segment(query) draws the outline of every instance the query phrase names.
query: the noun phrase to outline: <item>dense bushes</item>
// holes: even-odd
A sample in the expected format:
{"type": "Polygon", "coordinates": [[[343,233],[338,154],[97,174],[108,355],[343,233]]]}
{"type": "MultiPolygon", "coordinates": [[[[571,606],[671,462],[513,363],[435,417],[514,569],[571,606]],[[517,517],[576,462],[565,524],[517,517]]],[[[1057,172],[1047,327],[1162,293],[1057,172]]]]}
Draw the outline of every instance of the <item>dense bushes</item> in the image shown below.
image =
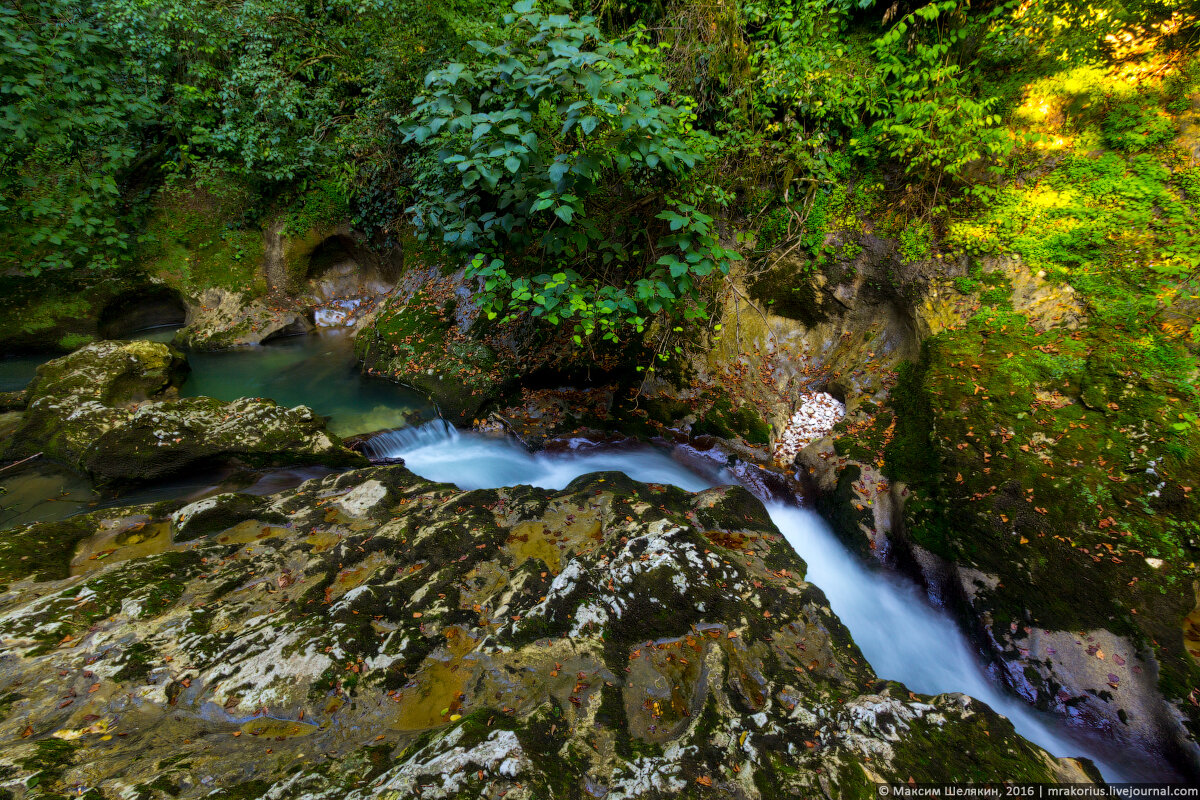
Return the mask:
{"type": "Polygon", "coordinates": [[[0,269],[34,274],[47,269],[107,267],[130,259],[149,203],[162,183],[211,162],[253,186],[266,201],[326,177],[353,183],[357,164],[377,160],[395,141],[387,115],[410,99],[425,70],[475,24],[460,21],[490,7],[488,0],[452,0],[436,4],[421,0],[336,0],[316,5],[279,0],[240,0],[234,3],[112,0],[17,0],[0,11],[0,269]]]}
{"type": "Polygon", "coordinates": [[[511,307],[551,321],[575,320],[577,342],[597,331],[615,341],[622,326],[642,330],[648,317],[696,298],[699,282],[709,275],[726,273],[733,254],[719,246],[712,218],[698,209],[687,177],[713,146],[712,138],[695,129],[687,96],[669,101],[670,86],[652,70],[646,49],[606,39],[593,18],[538,13],[532,0],[521,0],[507,19],[510,40],[496,47],[476,40],[474,63],[455,62],[426,76],[427,93],[417,99],[415,111],[405,122],[408,140],[416,145],[416,203],[409,209],[423,235],[436,233],[447,246],[474,257],[470,272],[484,279],[493,317],[511,307]]]}
{"type": "MultiPolygon", "coordinates": [[[[1078,125],[1098,133],[1086,144],[1130,156],[1168,145],[1177,132],[1172,118],[1118,87],[1165,80],[1179,84],[1163,102],[1184,102],[1190,62],[1182,56],[1196,30],[1196,18],[1174,2],[1102,3],[1104,12],[1083,17],[1071,4],[949,1],[879,4],[869,0],[611,2],[512,0],[336,0],[314,5],[282,0],[239,0],[223,3],[170,0],[17,0],[0,13],[0,267],[10,275],[71,267],[98,268],[131,260],[146,235],[146,212],[164,186],[214,174],[230,175],[253,196],[237,224],[253,229],[263,213],[281,211],[289,225],[308,216],[315,195],[338,198],[338,208],[377,243],[390,244],[415,223],[448,267],[467,265],[487,289],[493,316],[519,310],[555,323],[570,320],[581,340],[643,330],[656,315],[703,317],[703,298],[729,268],[736,229],[764,228],[760,243],[824,259],[829,223],[868,212],[880,222],[876,232],[905,239],[905,258],[927,257],[945,235],[969,245],[981,195],[1004,204],[1016,173],[1036,163],[1046,142],[1078,125]],[[1047,82],[1059,81],[1073,98],[1053,131],[1030,103],[1047,82]],[[873,188],[866,207],[844,208],[851,176],[873,188]]],[[[1165,207],[1181,236],[1149,269],[1189,271],[1190,212],[1174,200],[1165,207]]]]}

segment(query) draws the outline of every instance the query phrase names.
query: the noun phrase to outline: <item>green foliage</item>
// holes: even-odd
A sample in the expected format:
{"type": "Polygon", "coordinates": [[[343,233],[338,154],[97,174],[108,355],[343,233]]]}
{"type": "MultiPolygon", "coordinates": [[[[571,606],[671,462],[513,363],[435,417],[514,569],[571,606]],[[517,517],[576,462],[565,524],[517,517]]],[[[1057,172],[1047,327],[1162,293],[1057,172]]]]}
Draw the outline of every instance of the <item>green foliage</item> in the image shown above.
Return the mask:
{"type": "Polygon", "coordinates": [[[51,0],[35,3],[19,0],[0,9],[0,267],[29,274],[72,267],[107,268],[136,259],[137,235],[152,208],[152,194],[171,176],[191,177],[212,166],[239,175],[261,198],[274,198],[323,179],[370,193],[363,203],[375,226],[395,203],[376,198],[381,189],[394,196],[400,177],[384,168],[389,187],[378,187],[380,164],[386,165],[397,144],[388,117],[413,89],[435,55],[462,42],[456,32],[476,29],[480,9],[491,7],[491,0],[452,0],[434,5],[422,0],[337,0],[313,5],[281,0],[152,0],[51,0]],[[393,21],[406,18],[420,35],[393,21]]]}
{"type": "Polygon", "coordinates": [[[320,181],[303,193],[285,218],[284,229],[289,236],[298,236],[315,229],[339,223],[347,218],[350,212],[349,200],[343,186],[337,181],[327,178],[320,181]]]}
{"type": "Polygon", "coordinates": [[[1119,105],[1105,116],[1103,124],[1104,142],[1108,147],[1125,152],[1139,151],[1153,147],[1173,138],[1177,132],[1175,123],[1169,116],[1146,103],[1146,98],[1136,98],[1119,105]]]}
{"type": "Polygon", "coordinates": [[[969,3],[964,0],[941,0],[918,8],[903,18],[873,45],[887,89],[879,118],[871,125],[872,145],[881,145],[884,153],[903,162],[908,176],[933,189],[929,205],[936,206],[943,183],[957,184],[969,194],[980,194],[986,190],[986,184],[968,181],[968,169],[975,164],[991,165],[1012,147],[997,112],[998,96],[978,96],[973,89],[971,72],[958,62],[960,46],[972,33],[972,29],[981,23],[966,18],[969,3]]]}
{"type": "MultiPolygon", "coordinates": [[[[1190,327],[1195,323],[1189,300],[1200,288],[1200,204],[1186,189],[1188,172],[1173,172],[1155,156],[1108,152],[1063,155],[1036,185],[1004,187],[980,216],[951,225],[946,244],[977,254],[1010,252],[1020,255],[1030,270],[1042,270],[1057,279],[1068,280],[1086,300],[1094,323],[1130,334],[1126,341],[1132,359],[1150,359],[1147,365],[1173,373],[1182,366],[1172,354],[1191,336],[1190,327]]],[[[1098,124],[1109,128],[1106,118],[1098,124]]]]}
{"type": "Polygon", "coordinates": [[[757,114],[768,121],[767,131],[812,136],[814,143],[823,142],[825,134],[812,132],[803,122],[815,122],[827,132],[834,126],[849,129],[855,127],[863,114],[879,110],[882,89],[875,66],[869,62],[867,49],[854,39],[850,31],[850,12],[874,5],[874,0],[785,0],[781,2],[747,0],[742,7],[754,40],[753,63],[757,73],[757,91],[754,101],[757,114]]]}
{"type": "Polygon", "coordinates": [[[470,42],[478,57],[474,63],[453,62],[426,76],[427,93],[415,99],[412,116],[398,120],[416,149],[416,201],[409,210],[423,237],[434,233],[451,249],[475,254],[468,273],[482,279],[490,317],[519,309],[552,322],[574,319],[578,342],[598,331],[615,342],[622,326],[643,330],[649,315],[677,310],[685,299],[696,299],[699,282],[711,274],[724,274],[735,255],[720,246],[712,218],[686,199],[670,199],[667,192],[685,190],[682,182],[710,148],[711,139],[695,129],[687,98],[665,102],[671,88],[644,63],[645,49],[603,37],[594,18],[536,12],[532,0],[522,0],[505,19],[511,41],[501,45],[470,42]],[[529,276],[529,264],[556,268],[529,276]],[[625,209],[612,207],[617,197],[625,209]]]}
{"type": "Polygon", "coordinates": [[[140,132],[155,120],[156,110],[141,84],[131,79],[118,43],[106,34],[95,13],[82,13],[71,0],[17,1],[0,8],[0,265],[32,274],[78,265],[111,266],[126,257],[132,241],[119,221],[122,201],[119,184],[138,156],[140,132]]]}
{"type": "Polygon", "coordinates": [[[95,337],[88,334],[65,334],[57,343],[59,349],[65,351],[71,351],[76,349],[93,341],[95,337]]]}
{"type": "Polygon", "coordinates": [[[933,234],[929,223],[924,220],[915,220],[910,222],[899,235],[899,254],[901,259],[907,262],[917,261],[928,259],[932,253],[933,234]]]}

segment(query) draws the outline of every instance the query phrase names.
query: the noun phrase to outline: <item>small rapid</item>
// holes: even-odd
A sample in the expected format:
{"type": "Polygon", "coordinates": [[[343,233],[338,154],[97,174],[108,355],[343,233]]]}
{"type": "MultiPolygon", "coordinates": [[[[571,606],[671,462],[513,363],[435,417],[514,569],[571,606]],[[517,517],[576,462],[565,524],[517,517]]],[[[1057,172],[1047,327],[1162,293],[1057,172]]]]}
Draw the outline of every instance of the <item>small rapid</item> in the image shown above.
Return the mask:
{"type": "MultiPolygon", "coordinates": [[[[948,614],[932,606],[914,583],[892,573],[870,570],[842,545],[821,518],[811,511],[775,502],[766,505],[771,518],[808,566],[807,580],[824,590],[831,606],[880,677],[900,681],[914,691],[930,694],[961,692],[983,701],[1010,720],[1021,735],[1057,756],[1088,756],[1098,767],[1108,782],[1164,779],[1162,772],[1148,765],[1145,771],[1130,764],[1135,755],[1069,727],[1053,716],[1036,711],[995,684],[988,676],[982,663],[948,614]]],[[[531,454],[511,440],[456,431],[451,425],[439,420],[425,425],[386,432],[367,441],[365,451],[374,458],[403,458],[408,469],[423,477],[467,489],[494,488],[523,484],[558,490],[580,475],[601,471],[619,471],[640,482],[671,484],[692,492],[735,481],[726,473],[701,474],[673,459],[668,452],[648,447],[626,450],[589,449],[571,452],[531,454]]]]}

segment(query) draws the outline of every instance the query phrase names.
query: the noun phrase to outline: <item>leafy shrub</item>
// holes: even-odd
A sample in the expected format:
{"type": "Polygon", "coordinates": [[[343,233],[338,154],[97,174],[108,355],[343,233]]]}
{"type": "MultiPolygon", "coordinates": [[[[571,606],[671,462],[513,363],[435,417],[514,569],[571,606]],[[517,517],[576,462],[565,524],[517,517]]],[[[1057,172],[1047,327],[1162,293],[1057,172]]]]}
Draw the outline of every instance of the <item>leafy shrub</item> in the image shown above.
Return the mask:
{"type": "Polygon", "coordinates": [[[970,36],[970,26],[954,22],[965,18],[967,3],[960,0],[941,0],[920,7],[901,19],[874,45],[887,89],[880,116],[869,129],[885,154],[902,162],[909,176],[932,189],[931,206],[936,206],[940,190],[956,185],[972,195],[986,192],[986,184],[969,179],[968,170],[975,164],[990,165],[1011,149],[1011,138],[1000,125],[999,96],[977,96],[972,85],[972,75],[957,62],[959,46],[970,36]],[[917,37],[916,32],[925,25],[937,32],[935,37],[917,37]]]}
{"type": "Polygon", "coordinates": [[[1176,135],[1176,126],[1172,119],[1146,103],[1143,97],[1118,105],[1105,116],[1102,127],[1104,143],[1111,148],[1125,152],[1130,152],[1148,149],[1171,139],[1176,135]]]}
{"type": "Polygon", "coordinates": [[[120,52],[93,13],[83,13],[68,0],[47,0],[35,3],[21,2],[0,6],[0,253],[0,264],[34,275],[83,263],[106,267],[120,260],[132,241],[118,220],[122,212],[119,181],[138,155],[140,131],[155,118],[155,108],[130,76],[120,52]]]}
{"type": "Polygon", "coordinates": [[[700,281],[711,274],[724,274],[735,255],[719,245],[712,218],[690,201],[683,181],[711,146],[711,138],[695,129],[687,97],[668,104],[669,86],[644,63],[637,47],[605,38],[593,18],[535,12],[533,0],[521,0],[504,20],[513,41],[499,46],[470,42],[479,57],[474,64],[452,62],[426,76],[427,94],[416,98],[412,115],[398,119],[415,150],[416,200],[409,210],[422,236],[438,235],[446,246],[473,257],[468,274],[482,278],[489,315],[521,310],[552,322],[574,319],[578,340],[598,331],[614,342],[622,326],[642,330],[649,316],[663,312],[703,313],[682,301],[696,298],[700,281]]]}

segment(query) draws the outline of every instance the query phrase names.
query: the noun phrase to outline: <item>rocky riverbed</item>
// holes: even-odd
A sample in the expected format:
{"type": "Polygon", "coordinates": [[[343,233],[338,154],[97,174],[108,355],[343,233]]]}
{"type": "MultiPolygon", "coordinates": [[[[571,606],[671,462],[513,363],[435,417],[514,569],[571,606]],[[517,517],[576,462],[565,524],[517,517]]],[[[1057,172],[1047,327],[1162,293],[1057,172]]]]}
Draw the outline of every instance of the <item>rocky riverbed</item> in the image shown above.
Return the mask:
{"type": "Polygon", "coordinates": [[[584,476],[560,492],[522,488],[466,492],[420,479],[401,467],[376,467],[336,475],[266,498],[224,494],[179,508],[177,503],[112,510],[3,533],[6,588],[0,598],[0,677],[3,786],[18,797],[47,792],[109,797],[200,797],[219,789],[228,797],[709,797],[870,796],[876,780],[1004,779],[1088,780],[1084,764],[1053,758],[1013,733],[1011,724],[977,701],[958,695],[920,696],[876,677],[758,501],[740,487],[692,494],[607,473],[584,476]],[[62,548],[40,582],[13,544],[61,540],[64,525],[79,548],[62,548]]]}

